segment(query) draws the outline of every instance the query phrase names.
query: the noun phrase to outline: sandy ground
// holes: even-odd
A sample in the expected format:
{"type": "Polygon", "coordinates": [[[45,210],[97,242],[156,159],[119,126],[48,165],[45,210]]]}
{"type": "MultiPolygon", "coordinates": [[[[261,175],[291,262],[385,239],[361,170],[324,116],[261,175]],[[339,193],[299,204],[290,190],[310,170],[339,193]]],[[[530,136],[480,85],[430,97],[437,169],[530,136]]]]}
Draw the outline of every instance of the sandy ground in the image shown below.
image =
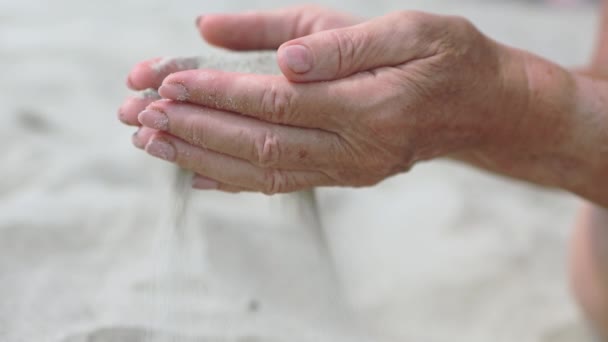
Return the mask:
{"type": "MultiPolygon", "coordinates": [[[[307,319],[324,321],[323,314],[307,309],[327,307],[331,293],[322,260],[315,257],[314,243],[276,200],[254,195],[233,196],[211,193],[196,196],[196,216],[211,238],[207,245],[216,268],[235,283],[243,283],[262,298],[279,298],[276,303],[258,302],[226,290],[221,297],[260,315],[240,314],[239,319],[219,321],[211,313],[226,307],[226,303],[208,295],[200,302],[201,310],[193,309],[200,297],[185,297],[175,302],[184,318],[161,327],[151,316],[150,295],[159,251],[155,232],[162,220],[170,178],[165,165],[130,147],[130,130],[117,123],[115,111],[126,91],[123,85],[127,69],[139,60],[155,56],[200,54],[206,51],[193,28],[193,19],[198,13],[282,6],[288,3],[278,1],[236,2],[176,1],[118,1],[0,1],[0,102],[4,107],[0,129],[0,309],[0,342],[81,341],[145,341],[141,327],[154,326],[160,336],[168,331],[219,337],[204,341],[225,341],[220,332],[230,330],[237,341],[282,341],[277,331],[306,327],[307,319]],[[281,299],[276,293],[264,293],[268,277],[275,288],[291,288],[296,295],[281,299]],[[276,308],[285,304],[299,314],[290,315],[276,308]]],[[[340,280],[340,291],[367,330],[377,335],[370,340],[427,341],[540,341],[544,342],[589,341],[584,324],[567,289],[567,242],[579,201],[573,197],[493,177],[451,162],[434,162],[418,166],[410,174],[396,177],[370,190],[321,190],[323,217],[340,280]]],[[[548,10],[521,2],[411,1],[354,1],[344,4],[336,0],[325,3],[368,16],[397,9],[412,8],[465,15],[498,40],[534,51],[566,65],[581,65],[591,53],[594,9],[548,10]]]]}

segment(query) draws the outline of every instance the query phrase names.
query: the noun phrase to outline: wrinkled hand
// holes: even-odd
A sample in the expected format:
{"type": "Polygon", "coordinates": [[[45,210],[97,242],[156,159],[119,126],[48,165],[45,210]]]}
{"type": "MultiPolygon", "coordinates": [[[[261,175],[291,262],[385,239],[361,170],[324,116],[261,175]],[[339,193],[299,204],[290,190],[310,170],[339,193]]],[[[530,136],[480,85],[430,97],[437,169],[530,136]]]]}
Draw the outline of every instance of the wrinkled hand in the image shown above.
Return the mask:
{"type": "MultiPolygon", "coordinates": [[[[484,144],[499,126],[509,121],[497,108],[511,105],[504,87],[506,77],[502,67],[504,58],[501,47],[481,34],[464,19],[415,12],[398,12],[354,26],[321,31],[282,43],[277,54],[282,76],[249,75],[208,70],[191,70],[172,73],[163,80],[159,92],[165,100],[152,102],[137,118],[153,134],[136,138],[136,145],[144,146],[148,153],[195,171],[199,176],[193,185],[199,188],[215,188],[226,191],[259,191],[270,194],[295,191],[317,186],[368,186],[411,168],[416,162],[471,149],[484,144]]],[[[237,39],[244,49],[253,47],[237,39]]],[[[131,79],[131,84],[139,84],[140,80],[131,79]]],[[[257,44],[269,48],[274,44],[257,44]]]]}

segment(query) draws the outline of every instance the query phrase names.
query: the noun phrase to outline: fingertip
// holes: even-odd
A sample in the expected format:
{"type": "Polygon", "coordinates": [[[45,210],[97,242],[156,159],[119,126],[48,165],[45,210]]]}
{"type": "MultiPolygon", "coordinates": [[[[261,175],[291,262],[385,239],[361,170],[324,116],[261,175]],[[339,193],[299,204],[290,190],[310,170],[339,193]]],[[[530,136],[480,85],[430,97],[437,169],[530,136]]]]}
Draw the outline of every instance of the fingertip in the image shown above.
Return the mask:
{"type": "Polygon", "coordinates": [[[195,174],[192,180],[192,186],[194,189],[203,190],[211,190],[218,189],[219,185],[220,185],[219,182],[207,177],[199,175],[200,174],[195,174]]]}
{"type": "Polygon", "coordinates": [[[137,114],[140,110],[146,106],[144,103],[144,105],[140,104],[138,100],[132,97],[128,97],[118,109],[118,119],[124,124],[132,126],[139,126],[139,123],[136,118],[137,114]]]}
{"type": "Polygon", "coordinates": [[[218,45],[209,40],[209,35],[207,34],[208,30],[206,27],[207,26],[205,22],[208,20],[202,20],[207,17],[208,17],[208,15],[202,16],[204,15],[199,15],[195,20],[195,26],[201,38],[208,43],[212,45],[218,45]]]}
{"type": "Polygon", "coordinates": [[[129,122],[126,121],[125,112],[123,108],[123,105],[121,105],[117,111],[117,117],[121,123],[129,125],[129,122]]]}
{"type": "Polygon", "coordinates": [[[212,15],[207,15],[203,18],[200,19],[197,25],[201,36],[206,42],[214,46],[236,50],[241,50],[245,49],[244,46],[247,46],[250,39],[247,38],[243,28],[246,22],[242,20],[236,20],[237,13],[233,15],[223,14],[216,14],[212,15]]]}
{"type": "Polygon", "coordinates": [[[335,45],[331,44],[333,37],[326,32],[321,32],[316,34],[287,42],[281,45],[277,53],[278,63],[283,75],[292,82],[315,82],[336,80],[354,73],[349,71],[355,68],[353,65],[346,65],[342,60],[341,53],[335,45]]]}
{"type": "Polygon", "coordinates": [[[144,110],[137,114],[137,120],[139,124],[139,125],[143,126],[147,126],[145,124],[145,112],[148,110],[144,110]]]}
{"type": "Polygon", "coordinates": [[[156,135],[157,131],[153,129],[146,127],[141,127],[133,134],[132,138],[132,142],[134,146],[140,149],[144,150],[146,146],[149,142],[152,137],[156,135]]]}
{"type": "Polygon", "coordinates": [[[164,82],[159,89],[159,93],[163,98],[168,99],[179,101],[184,101],[188,100],[189,96],[188,90],[183,84],[179,83],[168,82],[164,82]]]}
{"type": "Polygon", "coordinates": [[[297,45],[292,45],[286,46],[281,49],[281,57],[286,67],[290,69],[293,73],[298,74],[305,74],[312,70],[313,66],[313,58],[312,53],[309,48],[303,45],[297,45]]]}
{"type": "Polygon", "coordinates": [[[135,90],[143,90],[149,88],[155,88],[158,82],[156,74],[152,71],[151,65],[159,62],[163,58],[156,58],[154,59],[137,63],[132,69],[127,78],[127,85],[130,89],[135,90]]]}
{"type": "Polygon", "coordinates": [[[148,96],[144,94],[139,94],[139,96],[129,96],[118,109],[118,118],[122,123],[133,126],[141,126],[137,118],[139,113],[147,107],[151,103],[157,99],[154,97],[148,96]]]}
{"type": "Polygon", "coordinates": [[[129,89],[136,90],[132,80],[131,78],[131,74],[129,74],[126,80],[126,84],[129,89]]]}
{"type": "Polygon", "coordinates": [[[144,145],[145,146],[139,138],[139,133],[140,129],[138,129],[138,130],[134,132],[131,138],[132,142],[133,145],[139,149],[143,149],[144,145]]]}
{"type": "Polygon", "coordinates": [[[196,57],[159,57],[136,64],[131,71],[127,79],[127,85],[134,90],[142,90],[150,88],[156,89],[162,84],[163,80],[172,74],[183,71],[197,69],[201,61],[196,57]]]}
{"type": "Polygon", "coordinates": [[[221,24],[222,21],[217,20],[218,15],[206,15],[204,21],[202,16],[197,17],[196,21],[196,25],[202,38],[207,42],[212,45],[221,46],[223,32],[222,27],[225,26],[221,24]]]}
{"type": "Polygon", "coordinates": [[[277,47],[276,39],[272,39],[264,32],[268,24],[265,18],[258,13],[248,12],[247,13],[231,14],[220,14],[206,15],[200,19],[197,25],[201,36],[205,41],[212,45],[237,51],[273,49],[277,47]]]}
{"type": "Polygon", "coordinates": [[[284,76],[289,80],[293,82],[307,82],[316,81],[313,74],[314,70],[313,60],[314,60],[312,52],[306,46],[299,44],[289,44],[287,43],[280,46],[277,52],[277,62],[280,69],[284,76]]]}

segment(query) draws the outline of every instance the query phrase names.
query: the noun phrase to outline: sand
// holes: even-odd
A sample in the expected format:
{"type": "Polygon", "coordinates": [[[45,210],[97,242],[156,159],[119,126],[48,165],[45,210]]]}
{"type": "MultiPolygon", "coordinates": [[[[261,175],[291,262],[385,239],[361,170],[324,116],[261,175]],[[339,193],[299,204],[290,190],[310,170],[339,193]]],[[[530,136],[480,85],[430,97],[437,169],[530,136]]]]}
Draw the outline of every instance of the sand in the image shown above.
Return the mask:
{"type": "MultiPolygon", "coordinates": [[[[225,260],[243,257],[243,249],[251,248],[250,244],[238,238],[227,239],[227,243],[220,251],[213,242],[215,235],[204,222],[196,221],[197,211],[192,206],[196,193],[190,186],[193,173],[176,167],[172,187],[168,198],[171,203],[159,206],[158,211],[168,214],[167,220],[161,220],[158,226],[157,247],[151,256],[158,265],[157,273],[148,291],[152,302],[157,302],[154,312],[155,319],[139,330],[139,339],[149,342],[175,342],[213,339],[239,342],[243,338],[267,341],[362,341],[356,319],[347,320],[352,315],[341,295],[340,284],[321,224],[314,190],[274,197],[275,204],[281,206],[275,214],[289,219],[288,227],[283,227],[282,231],[290,233],[266,237],[264,243],[275,245],[291,245],[298,249],[287,251],[289,256],[274,254],[272,248],[257,246],[254,256],[232,265],[223,264],[225,260]],[[297,280],[293,278],[293,269],[303,269],[297,280]],[[172,332],[164,331],[168,326],[172,332]]],[[[215,52],[201,57],[165,57],[152,67],[157,72],[162,72],[168,68],[182,70],[199,68],[263,74],[279,74],[274,53],[227,54],[215,52]]],[[[154,90],[147,90],[142,96],[153,96],[154,90]]],[[[130,334],[138,334],[133,327],[130,334]]],[[[115,330],[109,329],[107,333],[114,334],[115,330]]],[[[123,337],[111,337],[115,341],[123,337]]]]}
{"type": "MultiPolygon", "coordinates": [[[[0,2],[0,65],[4,66],[0,86],[0,102],[6,106],[0,130],[0,240],[0,341],[137,341],[155,318],[150,294],[158,266],[150,256],[157,253],[157,229],[172,177],[167,165],[130,147],[130,130],[117,122],[114,112],[127,92],[122,85],[129,67],[141,59],[166,55],[197,55],[208,52],[193,30],[193,19],[198,13],[279,6],[287,2],[206,2],[184,1],[175,6],[155,0],[139,3],[114,0],[92,3],[73,0],[56,0],[51,8],[41,1],[0,2]]],[[[583,341],[587,341],[584,324],[567,289],[567,242],[579,201],[568,195],[496,178],[461,165],[442,161],[419,165],[410,174],[395,177],[370,190],[326,189],[319,192],[323,221],[339,273],[344,296],[366,330],[401,341],[583,341]]],[[[302,296],[289,307],[321,306],[335,296],[322,293],[329,286],[321,281],[309,281],[308,275],[323,269],[311,237],[298,227],[273,199],[255,195],[236,196],[206,192],[193,197],[195,217],[211,236],[208,253],[216,257],[211,262],[233,279],[230,283],[258,289],[254,302],[249,293],[236,295],[227,288],[227,295],[242,311],[241,341],[274,341],[288,325],[283,314],[274,320],[263,315],[273,308],[270,294],[264,292],[268,283],[282,284],[302,296]]],[[[506,43],[529,49],[566,65],[580,65],[591,54],[594,9],[548,10],[519,2],[419,1],[353,1],[345,5],[336,0],[326,3],[368,16],[406,7],[466,15],[488,34],[506,43]]],[[[175,305],[185,319],[155,328],[158,335],[216,336],[227,328],[209,318],[200,325],[201,311],[218,309],[210,299],[204,306],[185,297],[175,305]]],[[[306,330],[306,321],[294,318],[293,328],[306,330]]]]}

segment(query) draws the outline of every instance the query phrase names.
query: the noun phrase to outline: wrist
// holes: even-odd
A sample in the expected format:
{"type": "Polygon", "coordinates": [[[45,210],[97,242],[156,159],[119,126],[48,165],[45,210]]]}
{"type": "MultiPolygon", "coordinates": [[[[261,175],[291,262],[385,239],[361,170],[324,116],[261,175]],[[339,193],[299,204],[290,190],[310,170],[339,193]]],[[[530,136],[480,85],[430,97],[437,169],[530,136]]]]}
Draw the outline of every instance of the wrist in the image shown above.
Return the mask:
{"type": "Polygon", "coordinates": [[[568,154],[562,150],[568,143],[570,124],[575,105],[576,82],[573,74],[555,64],[527,52],[498,44],[500,49],[501,69],[495,80],[501,84],[500,91],[490,103],[497,117],[482,144],[465,154],[457,156],[457,158],[501,174],[530,181],[539,184],[552,186],[561,185],[565,167],[555,167],[559,170],[551,170],[556,164],[568,164],[568,154]]]}
{"type": "Polygon", "coordinates": [[[604,206],[608,206],[608,194],[606,190],[605,177],[608,172],[608,82],[588,77],[568,70],[541,58],[519,50],[511,50],[511,59],[504,64],[505,84],[502,104],[504,111],[498,114],[503,116],[504,129],[495,134],[485,145],[468,153],[455,156],[456,158],[497,173],[542,185],[560,188],[575,193],[604,206]]]}
{"type": "MultiPolygon", "coordinates": [[[[557,116],[539,108],[547,106],[547,101],[558,100],[562,101],[564,97],[546,93],[546,85],[552,82],[546,79],[549,74],[554,79],[556,75],[561,74],[560,78],[567,79],[568,72],[553,64],[544,65],[545,61],[524,51],[506,46],[493,41],[492,53],[496,56],[498,68],[484,84],[493,91],[488,98],[484,98],[483,119],[485,128],[481,131],[482,135],[475,145],[467,152],[478,154],[491,153],[496,154],[513,153],[521,149],[542,149],[547,139],[544,135],[551,132],[551,128],[557,124],[557,116]]],[[[555,86],[552,92],[569,92],[555,86]]],[[[562,109],[563,106],[553,105],[562,109]]]]}
{"type": "Polygon", "coordinates": [[[568,189],[581,195],[603,206],[608,208],[608,184],[605,179],[608,174],[608,82],[604,80],[577,74],[574,78],[576,86],[573,96],[575,103],[573,114],[569,123],[571,127],[569,131],[571,135],[571,143],[566,153],[577,156],[579,161],[579,178],[573,178],[577,182],[568,189]]]}
{"type": "Polygon", "coordinates": [[[527,105],[521,114],[518,126],[520,148],[524,148],[530,152],[539,155],[565,155],[579,149],[571,144],[572,132],[577,119],[578,103],[577,95],[579,87],[575,74],[560,66],[540,57],[523,51],[518,52],[523,55],[527,87],[526,88],[527,105]]]}

